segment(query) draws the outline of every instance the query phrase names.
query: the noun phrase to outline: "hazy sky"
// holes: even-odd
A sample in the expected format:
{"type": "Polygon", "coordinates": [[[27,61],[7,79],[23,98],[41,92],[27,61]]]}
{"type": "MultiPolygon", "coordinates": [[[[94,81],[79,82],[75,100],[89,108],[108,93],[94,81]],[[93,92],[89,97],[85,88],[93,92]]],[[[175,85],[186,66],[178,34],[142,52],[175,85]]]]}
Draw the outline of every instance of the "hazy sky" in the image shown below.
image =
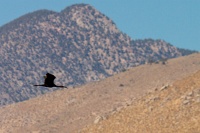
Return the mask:
{"type": "Polygon", "coordinates": [[[177,47],[191,49],[200,51],[200,0],[0,0],[0,26],[1,26],[18,17],[25,14],[41,9],[46,9],[53,10],[58,12],[69,6],[73,4],[82,3],[90,4],[98,10],[103,13],[114,21],[120,30],[128,35],[133,39],[143,39],[147,38],[158,39],[162,39],[168,42],[177,47]]]}

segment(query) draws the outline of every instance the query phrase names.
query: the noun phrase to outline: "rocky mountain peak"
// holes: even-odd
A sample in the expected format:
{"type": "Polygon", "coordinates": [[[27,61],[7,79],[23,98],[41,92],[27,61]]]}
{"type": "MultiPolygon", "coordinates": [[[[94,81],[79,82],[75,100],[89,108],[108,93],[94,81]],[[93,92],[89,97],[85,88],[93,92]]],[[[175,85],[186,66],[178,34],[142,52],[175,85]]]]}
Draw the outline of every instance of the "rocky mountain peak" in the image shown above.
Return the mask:
{"type": "Polygon", "coordinates": [[[104,29],[108,29],[112,30],[112,32],[118,33],[120,32],[117,28],[114,22],[106,16],[98,11],[93,7],[91,5],[85,4],[75,4],[77,5],[73,5],[69,7],[68,7],[62,11],[61,10],[61,14],[65,16],[66,18],[70,18],[70,20],[76,22],[77,26],[78,26],[87,30],[96,30],[93,28],[100,27],[104,29]]]}
{"type": "MultiPolygon", "coordinates": [[[[77,85],[102,79],[117,73],[125,69],[145,63],[147,59],[151,56],[154,60],[158,60],[162,58],[173,58],[185,55],[185,51],[179,49],[163,41],[149,39],[145,40],[133,40],[127,35],[121,32],[117,27],[112,20],[89,5],[81,4],[68,7],[59,13],[47,10],[40,10],[25,15],[5,25],[0,28],[0,86],[0,105],[22,101],[53,90],[55,88],[35,88],[31,85],[43,82],[43,76],[48,72],[54,74],[57,78],[55,82],[61,82],[65,85],[77,85]]],[[[194,52],[190,51],[187,54],[194,52]]]]}

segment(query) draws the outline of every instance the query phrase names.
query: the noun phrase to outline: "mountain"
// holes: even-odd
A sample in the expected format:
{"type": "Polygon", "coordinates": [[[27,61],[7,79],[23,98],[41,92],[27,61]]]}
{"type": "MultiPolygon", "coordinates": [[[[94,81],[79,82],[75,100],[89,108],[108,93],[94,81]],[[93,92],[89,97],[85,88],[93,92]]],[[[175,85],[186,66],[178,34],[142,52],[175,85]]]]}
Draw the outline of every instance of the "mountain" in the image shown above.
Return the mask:
{"type": "Polygon", "coordinates": [[[89,82],[102,79],[131,67],[143,64],[147,61],[150,56],[154,61],[166,58],[173,58],[192,53],[194,52],[189,50],[184,51],[177,48],[162,40],[154,40],[150,39],[142,40],[133,40],[127,35],[123,33],[118,29],[113,21],[103,14],[98,11],[90,5],[82,4],[78,4],[68,7],[61,12],[57,12],[46,10],[40,10],[25,15],[5,25],[0,28],[0,78],[0,105],[3,105],[21,101],[55,90],[55,88],[49,88],[33,87],[33,84],[38,84],[44,81],[43,76],[48,72],[54,74],[57,78],[56,83],[70,86],[79,85],[89,82]]]}
{"type": "MultiPolygon", "coordinates": [[[[0,108],[0,133],[10,133],[51,133],[78,133],[78,131],[86,127],[85,132],[79,131],[79,133],[99,132],[103,133],[116,132],[128,133],[128,129],[132,133],[141,129],[143,133],[148,129],[147,133],[157,131],[159,132],[162,127],[166,127],[166,129],[176,129],[185,124],[181,131],[183,133],[184,127],[199,127],[199,105],[197,102],[197,91],[200,87],[200,73],[198,72],[200,69],[200,54],[193,54],[191,55],[168,60],[167,65],[157,64],[146,64],[131,68],[100,81],[93,82],[74,88],[59,90],[36,97],[29,100],[5,106],[0,108]],[[175,127],[170,128],[170,124],[175,127]],[[166,111],[172,112],[168,114],[166,111]]],[[[163,129],[163,132],[172,131],[163,129]]],[[[177,133],[180,130],[176,130],[177,133]]]]}

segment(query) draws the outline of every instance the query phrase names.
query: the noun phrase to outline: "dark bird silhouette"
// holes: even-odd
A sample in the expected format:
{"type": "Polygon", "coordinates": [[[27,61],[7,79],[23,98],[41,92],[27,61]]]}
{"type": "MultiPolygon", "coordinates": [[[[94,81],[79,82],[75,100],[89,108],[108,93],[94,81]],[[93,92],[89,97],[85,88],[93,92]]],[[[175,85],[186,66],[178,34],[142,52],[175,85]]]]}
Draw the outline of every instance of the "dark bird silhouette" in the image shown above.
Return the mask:
{"type": "Polygon", "coordinates": [[[35,85],[33,86],[38,86],[51,87],[57,87],[66,88],[68,87],[62,86],[58,86],[54,84],[54,79],[56,78],[53,74],[47,73],[45,77],[44,84],[39,85],[35,85]]]}

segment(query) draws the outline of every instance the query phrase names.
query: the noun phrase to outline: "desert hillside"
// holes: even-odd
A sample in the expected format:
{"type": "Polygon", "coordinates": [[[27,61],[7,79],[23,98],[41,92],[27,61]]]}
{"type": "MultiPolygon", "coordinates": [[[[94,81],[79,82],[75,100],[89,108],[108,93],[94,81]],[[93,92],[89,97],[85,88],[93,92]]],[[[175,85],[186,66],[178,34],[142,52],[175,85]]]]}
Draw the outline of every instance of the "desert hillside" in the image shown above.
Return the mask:
{"type": "Polygon", "coordinates": [[[142,64],[144,64],[150,56],[154,60],[159,60],[163,58],[173,58],[190,54],[195,51],[186,50],[177,48],[162,40],[154,40],[150,39],[142,40],[133,40],[127,35],[121,32],[112,20],[91,6],[86,4],[78,4],[67,7],[60,12],[56,12],[47,10],[39,10],[25,15],[1,27],[0,28],[0,76],[0,106],[23,101],[56,90],[52,88],[48,88],[44,89],[40,87],[35,88],[31,85],[35,84],[39,84],[43,81],[43,77],[47,72],[52,73],[57,77],[55,82],[70,86],[81,85],[88,82],[100,80],[117,73],[124,69],[142,64]]]}
{"type": "MultiPolygon", "coordinates": [[[[79,87],[60,90],[37,97],[27,101],[5,106],[0,108],[0,132],[5,133],[11,132],[14,133],[25,133],[29,132],[34,133],[47,133],[51,132],[56,133],[66,133],[77,132],[88,125],[92,125],[84,131],[86,132],[93,131],[101,132],[103,130],[110,132],[116,127],[119,131],[123,132],[125,127],[130,131],[136,127],[132,125],[137,125],[139,131],[142,131],[139,129],[150,130],[150,124],[154,125],[151,129],[161,129],[162,125],[156,125],[156,123],[164,124],[165,118],[167,123],[170,123],[170,120],[174,119],[174,124],[176,125],[177,120],[188,119],[188,118],[195,123],[198,119],[189,116],[198,114],[198,111],[192,112],[193,107],[196,108],[198,100],[196,92],[198,88],[198,72],[196,75],[189,78],[185,78],[186,77],[195,73],[200,70],[200,54],[193,54],[193,55],[172,59],[168,61],[166,65],[158,64],[151,64],[143,65],[129,69],[125,71],[103,80],[89,83],[79,87]],[[131,112],[135,111],[132,117],[137,119],[130,119],[131,117],[126,119],[126,114],[133,113],[131,112]],[[188,114],[187,109],[191,109],[189,111],[194,114],[188,114]],[[168,86],[161,91],[159,90],[164,86],[168,86]],[[133,103],[138,100],[138,105],[133,103]],[[181,108],[183,113],[179,114],[181,108]],[[186,117],[182,117],[184,112],[186,117]],[[97,125],[92,126],[93,122],[97,125]],[[141,96],[145,97],[140,100],[141,96]],[[128,112],[123,114],[120,112],[127,112],[128,112]],[[118,126],[123,122],[122,126],[118,126]],[[176,119],[172,116],[178,117],[176,119]],[[194,89],[192,90],[186,90],[188,89],[194,89]],[[178,80],[180,81],[173,83],[178,80]]],[[[163,124],[163,128],[170,129],[172,125],[163,124]]],[[[177,128],[179,128],[180,128],[185,124],[183,123],[177,128]]]]}
{"type": "Polygon", "coordinates": [[[141,133],[199,133],[200,131],[200,87],[200,70],[198,72],[181,80],[176,81],[176,82],[169,86],[166,86],[150,92],[138,100],[136,100],[133,104],[126,108],[118,112],[107,118],[107,119],[96,124],[91,125],[84,129],[81,133],[141,133]]]}

